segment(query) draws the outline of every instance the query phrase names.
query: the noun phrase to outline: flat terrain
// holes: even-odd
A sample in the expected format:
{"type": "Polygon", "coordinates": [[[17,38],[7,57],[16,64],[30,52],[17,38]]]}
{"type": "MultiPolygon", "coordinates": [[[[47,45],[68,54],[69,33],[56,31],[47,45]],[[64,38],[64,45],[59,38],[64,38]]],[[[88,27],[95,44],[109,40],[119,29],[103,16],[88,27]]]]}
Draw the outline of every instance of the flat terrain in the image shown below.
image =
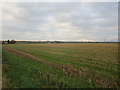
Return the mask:
{"type": "Polygon", "coordinates": [[[44,44],[43,43],[39,44],[7,44],[3,45],[3,55],[2,53],[3,59],[3,87],[14,88],[57,88],[61,87],[66,88],[84,88],[105,87],[118,87],[118,44],[116,43],[64,43],[56,43],[50,44],[52,43],[48,43],[44,44]]]}

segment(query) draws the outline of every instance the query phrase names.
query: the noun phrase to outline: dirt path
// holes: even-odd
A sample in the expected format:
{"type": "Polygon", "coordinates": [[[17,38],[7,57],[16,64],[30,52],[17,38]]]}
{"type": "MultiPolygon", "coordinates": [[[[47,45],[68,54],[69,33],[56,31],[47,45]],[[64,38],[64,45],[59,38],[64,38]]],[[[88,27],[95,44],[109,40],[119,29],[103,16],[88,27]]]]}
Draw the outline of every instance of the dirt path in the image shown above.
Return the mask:
{"type": "Polygon", "coordinates": [[[30,54],[23,51],[16,50],[11,48],[6,48],[8,51],[14,53],[23,57],[28,58],[32,60],[34,60],[46,65],[49,65],[56,68],[63,68],[63,66],[53,63],[45,61],[42,59],[30,54]]]}
{"type": "Polygon", "coordinates": [[[43,64],[51,66],[58,69],[62,69],[65,73],[65,75],[71,77],[78,76],[82,76],[90,79],[91,80],[95,80],[97,84],[99,84],[105,87],[110,87],[117,86],[117,84],[109,81],[110,80],[108,80],[97,75],[93,77],[92,74],[85,72],[84,71],[80,69],[76,69],[74,66],[68,65],[61,65],[54,63],[45,61],[42,59],[30,54],[23,51],[16,50],[11,48],[5,48],[7,51],[8,49],[8,51],[21,56],[26,58],[30,58],[29,59],[37,61],[43,64]]]}

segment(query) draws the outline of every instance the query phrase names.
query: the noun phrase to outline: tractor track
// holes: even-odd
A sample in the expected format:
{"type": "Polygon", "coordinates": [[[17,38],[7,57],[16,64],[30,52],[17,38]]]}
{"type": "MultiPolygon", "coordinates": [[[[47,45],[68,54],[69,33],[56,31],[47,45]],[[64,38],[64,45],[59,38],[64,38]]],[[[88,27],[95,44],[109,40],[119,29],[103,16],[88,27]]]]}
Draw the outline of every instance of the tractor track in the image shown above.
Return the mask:
{"type": "Polygon", "coordinates": [[[82,76],[90,79],[95,81],[96,83],[105,87],[109,87],[118,86],[116,82],[111,82],[105,78],[98,76],[99,75],[93,76],[89,73],[85,72],[80,69],[76,69],[74,66],[70,65],[61,65],[54,63],[45,61],[42,59],[28,53],[23,51],[17,50],[12,48],[8,48],[4,47],[6,50],[17,55],[27,58],[31,60],[34,60],[40,62],[42,64],[48,65],[58,69],[62,69],[63,71],[64,73],[65,71],[65,75],[70,77],[77,76],[82,76]]]}

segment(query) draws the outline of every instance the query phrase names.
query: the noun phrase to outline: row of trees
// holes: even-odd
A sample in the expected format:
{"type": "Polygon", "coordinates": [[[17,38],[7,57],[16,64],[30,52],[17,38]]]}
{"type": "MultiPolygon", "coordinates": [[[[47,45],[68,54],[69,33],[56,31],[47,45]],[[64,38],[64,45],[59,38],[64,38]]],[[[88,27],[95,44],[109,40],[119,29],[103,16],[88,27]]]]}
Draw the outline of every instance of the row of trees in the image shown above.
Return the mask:
{"type": "Polygon", "coordinates": [[[10,40],[12,41],[9,40],[7,41],[2,41],[2,44],[5,44],[7,42],[7,44],[15,44],[17,42],[14,40],[10,40]]]}

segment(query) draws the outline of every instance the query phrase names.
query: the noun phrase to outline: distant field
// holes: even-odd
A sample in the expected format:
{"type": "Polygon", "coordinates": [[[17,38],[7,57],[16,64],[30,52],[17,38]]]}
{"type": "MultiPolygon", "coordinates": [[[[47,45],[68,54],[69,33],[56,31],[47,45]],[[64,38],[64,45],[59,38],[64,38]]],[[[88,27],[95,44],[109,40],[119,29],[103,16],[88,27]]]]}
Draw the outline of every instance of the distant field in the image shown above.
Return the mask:
{"type": "Polygon", "coordinates": [[[40,43],[42,44],[7,44],[3,45],[3,88],[7,87],[10,88],[57,88],[61,87],[66,88],[84,88],[105,87],[117,87],[119,86],[118,81],[118,44],[116,43],[73,43],[75,44],[69,43],[59,43],[61,44],[53,43],[44,44],[40,43]]]}

